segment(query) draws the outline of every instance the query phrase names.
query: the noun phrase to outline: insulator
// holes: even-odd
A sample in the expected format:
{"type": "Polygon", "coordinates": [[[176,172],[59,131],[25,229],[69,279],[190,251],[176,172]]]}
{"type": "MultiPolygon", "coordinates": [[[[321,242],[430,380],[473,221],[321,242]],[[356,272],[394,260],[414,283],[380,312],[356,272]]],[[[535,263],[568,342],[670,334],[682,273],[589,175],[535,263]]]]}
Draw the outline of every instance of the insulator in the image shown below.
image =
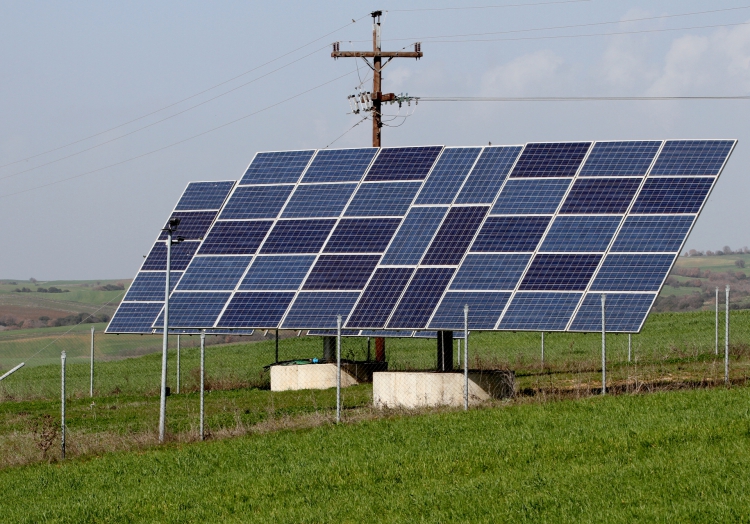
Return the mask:
{"type": "Polygon", "coordinates": [[[418,42],[414,44],[415,52],[421,52],[421,42],[418,42]]]}

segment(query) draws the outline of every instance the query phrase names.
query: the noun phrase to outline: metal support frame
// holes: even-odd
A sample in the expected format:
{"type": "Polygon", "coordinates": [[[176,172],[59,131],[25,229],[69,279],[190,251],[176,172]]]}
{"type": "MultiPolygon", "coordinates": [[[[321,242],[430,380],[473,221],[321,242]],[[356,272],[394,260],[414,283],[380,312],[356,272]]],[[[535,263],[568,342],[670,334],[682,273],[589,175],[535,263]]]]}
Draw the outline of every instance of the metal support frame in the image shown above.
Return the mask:
{"type": "Polygon", "coordinates": [[[336,423],[340,423],[341,419],[341,337],[342,315],[337,315],[337,329],[336,358],[337,362],[336,385],[336,423]]]}
{"type": "Polygon", "coordinates": [[[545,358],[545,334],[542,330],[541,335],[541,365],[542,369],[544,368],[545,358]]]}
{"type": "Polygon", "coordinates": [[[601,355],[602,365],[602,385],[601,394],[604,395],[606,394],[606,295],[602,293],[601,297],[601,301],[602,337],[602,351],[601,355]]]}
{"type": "Polygon", "coordinates": [[[202,330],[200,336],[200,421],[199,426],[200,436],[200,440],[203,441],[205,437],[204,428],[204,403],[205,381],[205,330],[202,330]]]}
{"type": "Polygon", "coordinates": [[[164,442],[165,436],[167,383],[168,331],[169,303],[171,260],[172,230],[167,228],[166,255],[165,296],[163,327],[162,364],[160,395],[159,441],[160,443],[164,442]]]}
{"type": "Polygon", "coordinates": [[[277,328],[275,331],[275,363],[279,363],[279,331],[277,328]]]}
{"type": "Polygon", "coordinates": [[[730,327],[730,286],[726,284],[725,311],[725,375],[724,380],[726,385],[729,385],[729,349],[730,327]]]}
{"type": "Polygon", "coordinates": [[[94,360],[95,338],[95,329],[93,326],[91,329],[90,352],[90,397],[93,398],[94,390],[94,360]]]}
{"type": "Polygon", "coordinates": [[[719,354],[719,348],[718,350],[719,344],[719,289],[717,286],[715,289],[715,355],[718,356],[719,354]]]}
{"type": "Polygon", "coordinates": [[[61,357],[61,458],[65,460],[66,446],[66,352],[62,350],[61,357]]]}
{"type": "Polygon", "coordinates": [[[632,358],[632,334],[629,333],[628,336],[628,362],[631,362],[632,358]]]}
{"type": "Polygon", "coordinates": [[[469,390],[468,367],[468,338],[469,334],[468,325],[468,318],[469,308],[467,303],[464,308],[464,410],[468,410],[469,402],[469,390]]]}
{"type": "Polygon", "coordinates": [[[180,335],[177,335],[177,339],[176,350],[177,354],[176,365],[176,393],[178,394],[180,393],[181,373],[181,344],[180,335]]]}

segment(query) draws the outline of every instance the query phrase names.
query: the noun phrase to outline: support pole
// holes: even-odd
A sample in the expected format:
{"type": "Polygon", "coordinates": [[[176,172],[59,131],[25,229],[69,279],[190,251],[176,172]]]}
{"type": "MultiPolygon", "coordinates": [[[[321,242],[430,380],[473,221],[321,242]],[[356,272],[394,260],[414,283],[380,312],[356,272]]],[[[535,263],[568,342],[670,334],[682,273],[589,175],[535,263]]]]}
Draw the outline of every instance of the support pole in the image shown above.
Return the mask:
{"type": "Polygon", "coordinates": [[[161,376],[160,401],[159,436],[159,442],[163,444],[165,437],[166,405],[167,373],[168,339],[169,301],[170,284],[171,262],[172,231],[167,229],[166,254],[165,301],[163,323],[162,371],[161,376]]]}
{"type": "Polygon", "coordinates": [[[277,328],[275,331],[275,363],[279,363],[279,331],[277,328]]]}
{"type": "Polygon", "coordinates": [[[176,393],[178,394],[180,393],[181,371],[181,359],[180,361],[181,354],[180,335],[177,335],[177,344],[176,348],[177,352],[176,369],[176,393]]]}
{"type": "Polygon", "coordinates": [[[204,402],[205,380],[205,330],[202,330],[200,337],[200,421],[199,425],[200,435],[200,440],[203,441],[205,437],[204,428],[204,402]]]}
{"type": "Polygon", "coordinates": [[[469,401],[469,390],[468,367],[468,338],[469,334],[468,327],[468,316],[469,308],[467,303],[464,308],[464,409],[468,411],[469,401]]]}
{"type": "Polygon", "coordinates": [[[729,346],[730,324],[730,286],[726,284],[725,311],[725,380],[724,378],[725,384],[729,385],[729,346]]]}
{"type": "Polygon", "coordinates": [[[628,334],[628,362],[631,362],[632,352],[632,334],[628,334]]]}
{"type": "Polygon", "coordinates": [[[367,348],[366,361],[369,362],[370,362],[371,358],[371,341],[370,337],[367,337],[367,348]]]}
{"type": "Polygon", "coordinates": [[[461,338],[457,339],[458,349],[458,354],[457,356],[458,366],[460,370],[462,360],[461,357],[461,338]]]}
{"type": "Polygon", "coordinates": [[[375,337],[375,360],[379,362],[386,362],[386,352],[385,337],[375,337]]]}
{"type": "Polygon", "coordinates": [[[545,352],[545,343],[544,332],[541,332],[541,365],[542,369],[544,368],[545,352]]]}
{"type": "Polygon", "coordinates": [[[95,329],[93,326],[91,329],[90,354],[90,397],[93,398],[94,384],[94,346],[95,329]]]}
{"type": "Polygon", "coordinates": [[[337,364],[336,387],[336,423],[340,423],[341,419],[341,335],[342,315],[337,315],[337,339],[336,354],[337,364]]]}
{"type": "Polygon", "coordinates": [[[606,320],[605,309],[606,295],[602,293],[601,300],[602,336],[602,387],[601,394],[604,395],[606,394],[606,320]]]}
{"type": "Polygon", "coordinates": [[[381,138],[382,118],[381,107],[382,109],[381,96],[382,67],[381,48],[381,32],[380,11],[373,14],[373,51],[374,55],[373,60],[373,107],[372,112],[373,130],[373,147],[381,147],[381,138]]]}
{"type": "Polygon", "coordinates": [[[715,355],[718,356],[719,330],[719,289],[717,286],[715,289],[715,355]]]}
{"type": "Polygon", "coordinates": [[[453,371],[453,331],[437,331],[437,370],[443,372],[453,371]]]}
{"type": "Polygon", "coordinates": [[[66,412],[65,414],[66,406],[66,385],[65,381],[66,369],[66,352],[62,350],[61,357],[61,458],[65,460],[66,444],[66,412]]]}

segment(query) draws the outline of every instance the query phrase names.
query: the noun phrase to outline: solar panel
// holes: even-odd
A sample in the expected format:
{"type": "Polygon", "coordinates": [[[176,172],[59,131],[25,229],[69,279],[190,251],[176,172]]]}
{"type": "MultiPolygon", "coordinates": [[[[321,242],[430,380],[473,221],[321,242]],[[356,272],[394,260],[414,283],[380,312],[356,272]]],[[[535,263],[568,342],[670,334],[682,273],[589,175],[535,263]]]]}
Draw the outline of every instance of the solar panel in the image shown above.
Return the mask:
{"type": "MultiPolygon", "coordinates": [[[[222,205],[215,209],[190,208],[193,202],[217,202],[216,184],[202,198],[196,186],[185,193],[174,213],[183,213],[189,240],[173,248],[175,314],[170,323],[177,329],[293,329],[332,334],[339,314],[344,318],[344,332],[353,336],[404,336],[463,328],[463,305],[470,305],[469,326],[474,330],[590,331],[600,329],[600,295],[606,292],[609,331],[638,332],[736,142],[732,140],[679,140],[557,143],[457,148],[436,146],[257,153],[237,187],[227,189],[222,205]]],[[[157,328],[165,266],[163,242],[157,242],[107,331],[128,333],[157,328]]]]}

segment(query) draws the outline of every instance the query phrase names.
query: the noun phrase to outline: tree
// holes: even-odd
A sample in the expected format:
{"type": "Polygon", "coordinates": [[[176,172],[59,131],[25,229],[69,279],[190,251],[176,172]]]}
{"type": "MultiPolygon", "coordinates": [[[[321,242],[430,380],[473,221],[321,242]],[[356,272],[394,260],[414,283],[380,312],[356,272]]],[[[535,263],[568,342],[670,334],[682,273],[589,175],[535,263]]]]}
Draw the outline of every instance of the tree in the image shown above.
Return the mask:
{"type": "Polygon", "coordinates": [[[727,255],[733,254],[732,253],[732,251],[729,245],[723,247],[723,253],[727,255]]]}
{"type": "Polygon", "coordinates": [[[735,261],[735,265],[740,268],[744,268],[745,266],[745,261],[741,259],[739,259],[735,261]]]}

